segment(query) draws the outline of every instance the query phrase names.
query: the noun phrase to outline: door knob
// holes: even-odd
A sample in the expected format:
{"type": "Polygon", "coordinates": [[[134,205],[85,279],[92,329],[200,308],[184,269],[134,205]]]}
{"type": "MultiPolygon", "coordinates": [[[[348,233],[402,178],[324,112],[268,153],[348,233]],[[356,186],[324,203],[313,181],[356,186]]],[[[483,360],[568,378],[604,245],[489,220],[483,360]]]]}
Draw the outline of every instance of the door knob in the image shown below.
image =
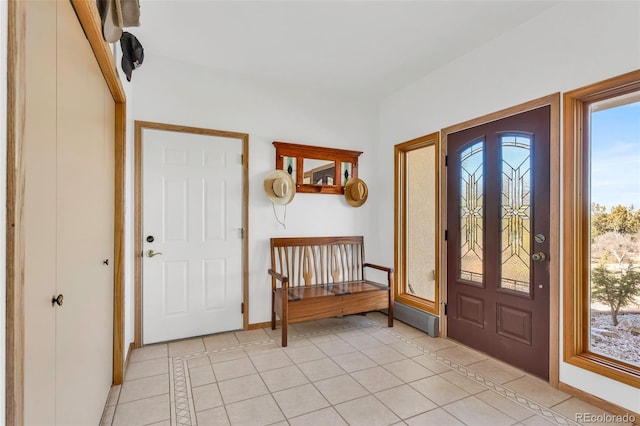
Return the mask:
{"type": "Polygon", "coordinates": [[[52,300],[52,305],[57,304],[58,306],[62,306],[63,304],[63,296],[64,295],[60,294],[56,297],[53,297],[52,300]]]}
{"type": "Polygon", "coordinates": [[[531,257],[533,261],[536,261],[541,262],[546,260],[546,256],[544,253],[540,252],[536,253],[534,253],[531,257]]]}
{"type": "Polygon", "coordinates": [[[160,252],[155,252],[152,250],[148,250],[146,253],[148,257],[153,257],[158,255],[162,255],[162,253],[160,252]]]}

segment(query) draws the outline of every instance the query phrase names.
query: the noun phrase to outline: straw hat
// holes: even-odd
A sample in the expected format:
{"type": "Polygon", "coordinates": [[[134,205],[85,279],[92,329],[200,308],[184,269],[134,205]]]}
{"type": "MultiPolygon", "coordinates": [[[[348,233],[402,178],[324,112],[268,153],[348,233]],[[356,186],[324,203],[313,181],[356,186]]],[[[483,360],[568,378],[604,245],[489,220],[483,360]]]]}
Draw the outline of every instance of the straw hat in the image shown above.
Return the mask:
{"type": "Polygon", "coordinates": [[[295,193],[295,184],[292,177],[286,172],[282,170],[273,170],[264,178],[264,189],[267,196],[274,204],[285,205],[290,203],[294,197],[295,193]]]}
{"type": "Polygon", "coordinates": [[[366,201],[368,196],[368,189],[366,183],[362,180],[358,178],[352,178],[347,181],[345,186],[345,190],[344,194],[347,201],[351,206],[355,207],[359,207],[363,205],[366,201]]]}

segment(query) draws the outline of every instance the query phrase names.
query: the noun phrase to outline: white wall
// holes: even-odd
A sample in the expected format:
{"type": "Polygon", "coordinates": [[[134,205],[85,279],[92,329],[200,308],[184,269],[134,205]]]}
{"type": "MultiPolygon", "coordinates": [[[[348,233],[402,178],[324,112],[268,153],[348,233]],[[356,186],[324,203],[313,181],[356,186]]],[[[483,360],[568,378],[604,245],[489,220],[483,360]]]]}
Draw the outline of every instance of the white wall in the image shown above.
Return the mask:
{"type": "MultiPolygon", "coordinates": [[[[6,125],[7,113],[7,44],[6,42],[8,34],[8,2],[4,0],[0,1],[0,40],[4,40],[0,45],[0,137],[2,142],[0,144],[0,206],[6,206],[6,141],[7,129],[6,125]]],[[[6,281],[3,277],[0,289],[0,423],[4,422],[5,416],[5,343],[6,339],[5,324],[6,314],[5,316],[6,281]]],[[[0,214],[0,241],[3,242],[0,246],[0,271],[6,271],[6,236],[6,214],[0,214]]]]}
{"type": "MultiPolygon", "coordinates": [[[[144,65],[133,73],[134,119],[249,133],[249,323],[270,322],[270,280],[266,272],[269,266],[269,238],[287,236],[353,235],[366,234],[372,209],[369,203],[359,208],[350,207],[342,196],[322,194],[297,194],[291,204],[287,206],[286,231],[275,221],[271,203],[263,192],[264,175],[275,168],[275,149],[271,142],[279,141],[364,151],[359,161],[359,176],[366,181],[373,172],[374,157],[371,148],[376,136],[376,110],[374,104],[324,93],[292,88],[224,73],[158,56],[145,55],[144,65]]],[[[285,209],[279,205],[276,209],[281,219],[285,209]]],[[[373,244],[364,239],[367,249],[373,251],[373,244]]]]}
{"type": "MultiPolygon", "coordinates": [[[[379,161],[375,168],[383,173],[376,182],[376,193],[385,195],[372,203],[380,213],[376,228],[380,230],[380,243],[376,247],[376,256],[387,262],[393,260],[393,203],[389,202],[393,193],[393,145],[432,132],[451,125],[559,91],[563,92],[640,68],[640,2],[563,2],[478,49],[429,74],[420,80],[392,94],[380,103],[379,118],[379,161]]],[[[560,381],[640,413],[640,391],[636,389],[574,367],[561,362],[560,381]]]]}

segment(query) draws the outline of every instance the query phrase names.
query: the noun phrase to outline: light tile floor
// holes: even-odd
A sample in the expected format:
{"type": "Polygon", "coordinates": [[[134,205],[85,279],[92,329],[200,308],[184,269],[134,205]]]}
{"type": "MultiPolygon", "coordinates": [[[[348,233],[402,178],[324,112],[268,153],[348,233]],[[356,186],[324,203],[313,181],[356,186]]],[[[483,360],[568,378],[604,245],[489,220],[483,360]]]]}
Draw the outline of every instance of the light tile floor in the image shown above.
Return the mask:
{"type": "Polygon", "coordinates": [[[396,320],[394,328],[386,328],[386,315],[373,313],[366,316],[350,316],[290,325],[289,347],[280,348],[280,330],[264,329],[226,333],[143,347],[132,352],[123,385],[112,387],[102,418],[102,425],[320,425],[412,425],[576,425],[576,413],[602,414],[603,410],[553,388],[543,381],[489,357],[445,339],[432,337],[396,320]]]}

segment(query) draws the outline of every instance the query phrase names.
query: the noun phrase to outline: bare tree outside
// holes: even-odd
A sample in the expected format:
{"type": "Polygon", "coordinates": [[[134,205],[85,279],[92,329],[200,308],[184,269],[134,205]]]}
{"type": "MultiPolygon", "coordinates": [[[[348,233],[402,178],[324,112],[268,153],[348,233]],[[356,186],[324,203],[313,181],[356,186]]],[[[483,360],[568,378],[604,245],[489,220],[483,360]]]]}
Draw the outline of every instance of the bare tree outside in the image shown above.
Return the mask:
{"type": "Polygon", "coordinates": [[[609,213],[605,207],[594,203],[591,214],[592,224],[592,258],[591,293],[592,299],[604,303],[609,306],[613,325],[618,326],[618,314],[620,309],[632,303],[635,297],[640,296],[640,272],[635,260],[640,256],[640,210],[636,210],[633,206],[627,207],[620,205],[613,207],[609,213]]]}
{"type": "Polygon", "coordinates": [[[619,326],[618,315],[621,308],[627,306],[633,301],[636,296],[640,295],[640,272],[638,272],[637,267],[631,263],[620,268],[616,271],[609,270],[605,264],[599,265],[592,270],[592,287],[591,294],[593,300],[599,301],[608,305],[610,309],[611,318],[613,326],[619,326]]]}
{"type": "Polygon", "coordinates": [[[627,207],[619,205],[608,210],[605,206],[593,203],[591,214],[591,234],[592,238],[591,253],[591,273],[592,325],[591,338],[592,350],[626,361],[637,364],[640,362],[632,354],[628,354],[622,349],[620,353],[614,352],[616,347],[636,346],[635,340],[640,338],[640,330],[633,321],[637,317],[638,301],[640,297],[640,211],[631,206],[627,207]],[[598,302],[607,307],[612,327],[607,327],[601,322],[602,316],[593,302],[598,302]],[[623,325],[620,320],[620,313],[626,313],[623,325]]]}
{"type": "Polygon", "coordinates": [[[585,195],[591,201],[590,222],[590,282],[590,305],[589,350],[594,353],[640,367],[640,210],[635,206],[640,206],[640,106],[640,90],[589,103],[588,138],[588,191],[585,195]]]}

